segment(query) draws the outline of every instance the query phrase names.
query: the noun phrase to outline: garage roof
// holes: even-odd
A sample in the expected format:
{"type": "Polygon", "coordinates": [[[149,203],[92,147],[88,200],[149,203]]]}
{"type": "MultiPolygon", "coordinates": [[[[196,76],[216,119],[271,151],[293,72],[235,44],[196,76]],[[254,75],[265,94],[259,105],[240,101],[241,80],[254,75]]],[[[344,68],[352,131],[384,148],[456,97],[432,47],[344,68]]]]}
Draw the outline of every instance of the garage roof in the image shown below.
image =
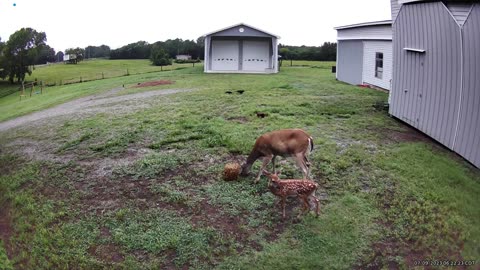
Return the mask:
{"type": "Polygon", "coordinates": [[[244,28],[250,28],[252,33],[258,32],[256,33],[258,34],[262,33],[262,34],[280,39],[280,36],[275,35],[266,31],[260,29],[249,25],[244,23],[240,23],[224,28],[205,34],[204,37],[209,36],[215,35],[226,36],[238,36],[247,35],[245,34],[240,34],[244,32],[233,31],[231,30],[237,28],[239,29],[243,27],[244,28]]]}

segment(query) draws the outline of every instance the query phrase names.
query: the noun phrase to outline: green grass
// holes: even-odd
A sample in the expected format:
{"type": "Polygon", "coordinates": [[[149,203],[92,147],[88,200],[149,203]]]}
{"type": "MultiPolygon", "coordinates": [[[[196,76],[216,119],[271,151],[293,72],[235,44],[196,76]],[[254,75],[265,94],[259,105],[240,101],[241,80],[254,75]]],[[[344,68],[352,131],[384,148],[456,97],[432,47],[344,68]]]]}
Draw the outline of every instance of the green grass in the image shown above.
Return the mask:
{"type": "MultiPolygon", "coordinates": [[[[0,133],[0,206],[10,209],[13,232],[8,244],[0,242],[0,268],[33,268],[40,269],[76,267],[86,269],[106,268],[125,269],[191,268],[196,269],[318,269],[411,268],[413,260],[428,259],[472,260],[480,257],[479,171],[444,149],[427,142],[417,141],[395,141],[389,138],[409,131],[399,122],[371,106],[388,98],[385,93],[352,86],[336,81],[329,68],[334,63],[296,62],[291,68],[286,60],[280,73],[274,75],[204,74],[201,66],[172,71],[149,73],[48,88],[47,93],[19,102],[14,95],[0,99],[3,120],[52,106],[74,98],[151,80],[173,80],[176,84],[158,87],[136,88],[127,87],[118,94],[128,94],[157,89],[182,88],[196,90],[148,99],[144,108],[120,114],[108,112],[49,123],[33,128],[23,128],[0,133]],[[320,184],[321,214],[317,219],[312,213],[296,219],[301,207],[293,199],[287,203],[287,219],[282,221],[280,207],[275,205],[276,199],[268,190],[266,178],[253,185],[253,176],[227,183],[221,179],[225,162],[244,161],[256,138],[262,133],[281,128],[303,128],[314,137],[315,151],[311,154],[312,176],[320,184]],[[224,92],[245,89],[243,96],[224,92]],[[257,118],[256,112],[267,113],[267,118],[257,118]],[[6,260],[6,254],[15,254],[6,260]]],[[[302,177],[292,160],[280,164],[284,178],[302,177]]],[[[252,171],[260,169],[257,161],[252,171]]]]}
{"type": "MultiPolygon", "coordinates": [[[[40,94],[40,87],[36,86],[34,91],[30,97],[31,88],[25,90],[26,97],[20,98],[20,85],[16,84],[12,85],[4,81],[0,81],[0,122],[5,120],[57,105],[76,98],[96,93],[98,93],[125,85],[127,87],[135,85],[138,82],[143,82],[147,79],[156,77],[148,74],[160,72],[160,67],[152,66],[149,60],[90,60],[83,61],[76,65],[67,65],[61,63],[38,67],[33,71],[32,75],[26,77],[25,81],[43,81],[52,87],[45,87],[42,94],[40,94]],[[80,76],[83,80],[80,84],[80,76]],[[127,68],[129,76],[127,76],[127,68]]],[[[171,72],[171,70],[182,69],[193,66],[190,64],[174,64],[163,68],[163,72],[171,72]]],[[[196,64],[196,66],[202,66],[202,64],[196,64]]],[[[156,86],[157,89],[162,86],[156,86]]]]}

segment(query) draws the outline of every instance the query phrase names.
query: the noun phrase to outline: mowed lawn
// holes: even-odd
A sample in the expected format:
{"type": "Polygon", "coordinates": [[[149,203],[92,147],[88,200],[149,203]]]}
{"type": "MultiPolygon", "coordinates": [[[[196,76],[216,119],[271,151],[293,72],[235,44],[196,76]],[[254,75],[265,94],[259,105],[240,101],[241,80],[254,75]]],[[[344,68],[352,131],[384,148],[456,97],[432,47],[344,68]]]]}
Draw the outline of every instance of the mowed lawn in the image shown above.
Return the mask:
{"type": "MultiPolygon", "coordinates": [[[[352,269],[411,268],[425,260],[471,263],[480,258],[480,172],[455,154],[393,118],[377,104],[387,101],[387,94],[338,82],[330,71],[332,63],[310,62],[284,62],[280,73],[272,75],[204,74],[202,65],[172,71],[154,72],[48,88],[45,94],[19,101],[16,95],[0,99],[0,116],[6,120],[83,96],[102,93],[123,86],[115,95],[138,95],[142,92],[184,88],[190,91],[127,101],[90,113],[80,113],[56,119],[44,120],[0,133],[0,269],[97,269],[101,268],[124,269],[352,269]],[[268,190],[266,177],[255,185],[253,175],[229,183],[222,179],[223,166],[228,162],[243,162],[258,136],[265,132],[282,128],[302,128],[314,137],[315,149],[310,156],[312,177],[319,185],[321,212],[317,219],[312,213],[296,218],[302,206],[293,199],[288,199],[287,218],[283,220],[275,198],[268,190]],[[158,80],[171,81],[170,85],[136,88],[139,83],[158,80]],[[263,113],[266,117],[258,118],[256,113],[263,113]]],[[[291,159],[283,159],[278,163],[284,178],[298,178],[302,175],[291,159]]],[[[252,171],[260,167],[258,161],[252,171]]],[[[479,264],[466,267],[476,269],[479,264]]]]}
{"type": "MultiPolygon", "coordinates": [[[[151,65],[150,61],[145,59],[133,60],[119,60],[91,59],[74,64],[54,63],[46,65],[35,66],[32,74],[25,77],[25,81],[29,82],[38,81],[42,81],[44,85],[57,86],[68,84],[119,77],[153,72],[157,72],[161,70],[169,70],[180,69],[188,67],[192,67],[192,64],[174,64],[170,66],[162,67],[151,65]]],[[[16,91],[17,99],[20,85],[17,84],[13,85],[0,81],[0,98],[16,91]]],[[[30,89],[27,90],[29,95],[30,89]]],[[[38,86],[35,90],[39,90],[38,86]]]]}

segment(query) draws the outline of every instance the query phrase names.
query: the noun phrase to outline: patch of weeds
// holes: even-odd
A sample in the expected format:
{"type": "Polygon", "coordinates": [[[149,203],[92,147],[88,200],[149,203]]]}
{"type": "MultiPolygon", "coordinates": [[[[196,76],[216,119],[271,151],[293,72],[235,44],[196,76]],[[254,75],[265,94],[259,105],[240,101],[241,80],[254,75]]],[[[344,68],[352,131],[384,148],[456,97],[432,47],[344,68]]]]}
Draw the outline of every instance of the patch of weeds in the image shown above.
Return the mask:
{"type": "Polygon", "coordinates": [[[206,185],[202,187],[202,191],[210,198],[209,202],[214,205],[221,206],[223,211],[231,215],[238,215],[244,213],[251,213],[249,214],[258,213],[260,216],[261,209],[266,207],[271,208],[273,204],[273,198],[270,193],[266,191],[266,186],[260,185],[250,185],[243,182],[228,182],[222,181],[206,185]]]}
{"type": "Polygon", "coordinates": [[[161,200],[166,202],[178,204],[189,204],[194,202],[191,202],[189,196],[184,192],[175,189],[172,185],[165,183],[162,184],[154,184],[149,188],[151,189],[153,193],[161,195],[160,196],[161,200]]]}
{"type": "Polygon", "coordinates": [[[88,133],[83,134],[79,137],[63,144],[58,150],[60,152],[67,151],[65,150],[70,150],[76,147],[83,142],[88,140],[92,138],[95,135],[91,132],[86,132],[88,133]]]}
{"type": "Polygon", "coordinates": [[[76,224],[64,223],[60,225],[55,225],[57,221],[66,219],[72,214],[62,200],[49,200],[35,190],[47,185],[53,174],[49,174],[48,164],[32,163],[25,166],[17,172],[8,176],[0,176],[0,186],[7,191],[3,194],[12,204],[12,226],[15,232],[14,236],[10,239],[12,248],[16,254],[15,261],[15,266],[22,269],[58,268],[66,265],[73,264],[88,268],[96,264],[85,256],[90,234],[85,232],[83,223],[76,224]]]}
{"type": "Polygon", "coordinates": [[[189,162],[189,159],[183,155],[174,152],[170,153],[164,152],[156,153],[150,154],[138,161],[133,164],[128,166],[115,168],[113,172],[120,175],[128,175],[133,177],[137,179],[142,177],[151,178],[155,177],[167,171],[177,169],[181,165],[189,162]]]}
{"type": "Polygon", "coordinates": [[[388,223],[392,224],[390,236],[402,244],[400,252],[406,253],[412,250],[419,254],[450,259],[460,259],[462,255],[466,259],[475,258],[479,253],[472,246],[477,246],[480,241],[480,209],[477,196],[480,191],[480,182],[474,181],[466,170],[455,161],[442,154],[438,153],[425,144],[419,143],[401,144],[401,145],[389,150],[379,162],[380,168],[387,168],[389,185],[384,187],[385,192],[379,194],[379,201],[383,208],[388,223]]]}
{"type": "Polygon", "coordinates": [[[465,226],[460,218],[449,215],[446,209],[431,201],[419,198],[405,197],[396,197],[390,202],[391,204],[386,214],[387,221],[393,223],[393,238],[402,239],[409,247],[410,251],[417,250],[417,252],[423,252],[427,250],[429,255],[436,257],[448,254],[452,254],[461,249],[461,240],[465,239],[464,232],[458,230],[465,226]]]}
{"type": "Polygon", "coordinates": [[[214,247],[218,245],[229,245],[230,241],[221,240],[224,238],[211,228],[198,228],[194,227],[190,224],[189,220],[178,216],[177,213],[161,210],[153,210],[146,212],[140,212],[132,211],[128,213],[125,219],[121,221],[113,220],[107,221],[107,226],[111,231],[114,242],[123,246],[129,251],[140,250],[144,250],[151,254],[161,254],[165,252],[174,251],[174,263],[178,268],[187,264],[199,264],[203,261],[211,263],[216,250],[214,247]]]}
{"type": "Polygon", "coordinates": [[[140,130],[134,129],[132,130],[124,131],[109,138],[105,142],[98,144],[91,145],[89,148],[90,150],[108,155],[115,153],[119,153],[124,151],[128,145],[136,142],[140,133],[140,130]]]}
{"type": "Polygon", "coordinates": [[[293,225],[275,243],[265,243],[262,251],[255,252],[241,256],[230,257],[219,266],[220,269],[337,269],[351,268],[350,266],[361,257],[363,252],[369,249],[369,245],[373,239],[378,238],[378,229],[373,221],[379,214],[372,205],[365,200],[350,194],[338,198],[332,203],[323,207],[319,218],[312,215],[307,215],[302,218],[302,222],[293,225]]]}
{"type": "Polygon", "coordinates": [[[0,269],[5,270],[14,270],[12,262],[9,260],[5,249],[4,248],[3,242],[0,238],[0,269]]]}

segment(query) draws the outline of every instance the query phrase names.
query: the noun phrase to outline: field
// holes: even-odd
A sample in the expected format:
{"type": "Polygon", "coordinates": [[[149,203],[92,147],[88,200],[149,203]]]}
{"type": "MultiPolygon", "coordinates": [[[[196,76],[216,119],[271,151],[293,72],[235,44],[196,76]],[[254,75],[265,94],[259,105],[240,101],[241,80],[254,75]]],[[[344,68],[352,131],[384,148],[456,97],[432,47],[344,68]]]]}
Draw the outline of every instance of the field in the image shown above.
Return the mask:
{"type": "MultiPolygon", "coordinates": [[[[179,69],[192,66],[192,64],[174,64],[170,66],[161,67],[150,65],[150,60],[102,60],[92,59],[73,64],[55,63],[47,65],[36,66],[31,75],[27,75],[25,79],[27,82],[42,81],[46,85],[60,85],[104,79],[152,72],[156,72],[163,70],[179,69]]],[[[0,97],[5,96],[19,89],[19,85],[9,85],[8,83],[0,81],[0,97]]]]}
{"type": "MultiPolygon", "coordinates": [[[[269,75],[204,74],[202,65],[163,72],[151,70],[146,61],[140,73],[108,79],[48,87],[45,93],[19,101],[18,93],[0,98],[0,143],[0,269],[176,269],[399,269],[412,268],[421,260],[448,260],[468,264],[477,259],[477,265],[456,267],[476,269],[480,255],[480,172],[464,160],[425,136],[391,117],[380,105],[387,100],[387,93],[339,83],[330,71],[332,63],[310,62],[285,62],[279,74],[269,75]],[[322,211],[317,219],[312,213],[296,218],[302,206],[293,199],[287,201],[287,218],[283,220],[275,197],[268,191],[266,177],[255,185],[253,175],[231,182],[221,180],[224,163],[235,161],[243,162],[258,136],[265,132],[283,128],[302,128],[314,137],[315,151],[311,153],[312,177],[320,186],[318,194],[322,211]],[[4,123],[36,111],[39,119],[7,130],[4,123]],[[64,113],[54,117],[46,117],[56,111],[51,107],[66,102],[64,113]],[[142,82],[169,82],[161,85],[140,87],[142,82]],[[258,112],[267,116],[260,119],[258,112]]],[[[285,179],[302,176],[292,160],[287,158],[277,162],[285,179]]],[[[52,77],[59,73],[49,69],[54,67],[41,67],[44,76],[52,77]]],[[[114,63],[104,60],[94,64],[120,70],[114,63]]],[[[95,68],[84,62],[86,69],[95,73],[95,68]]],[[[256,162],[253,171],[261,165],[256,162]]]]}

